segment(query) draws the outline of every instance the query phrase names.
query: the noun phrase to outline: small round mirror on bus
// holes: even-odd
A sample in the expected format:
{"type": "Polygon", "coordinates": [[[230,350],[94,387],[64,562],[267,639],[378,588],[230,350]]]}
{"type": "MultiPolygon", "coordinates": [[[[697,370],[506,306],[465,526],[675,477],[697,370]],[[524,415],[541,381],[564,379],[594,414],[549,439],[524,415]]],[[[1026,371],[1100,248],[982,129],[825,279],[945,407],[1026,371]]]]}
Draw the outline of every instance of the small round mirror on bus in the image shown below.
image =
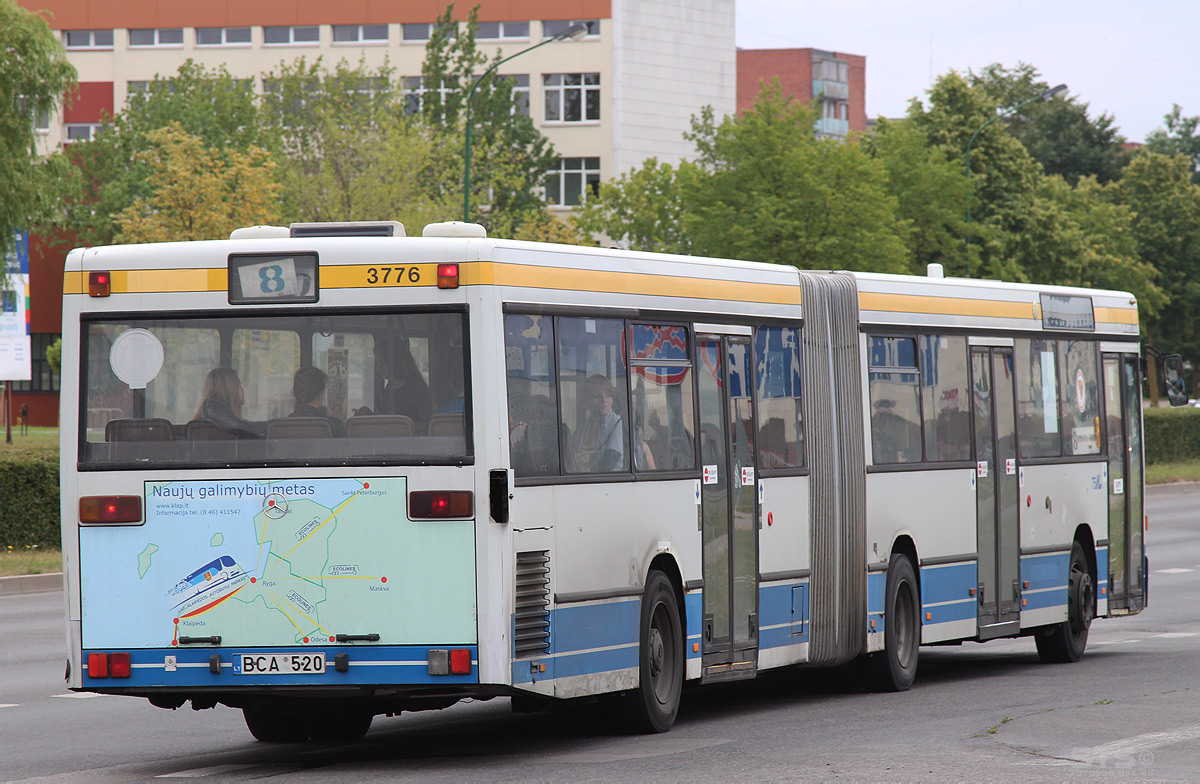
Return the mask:
{"type": "Polygon", "coordinates": [[[145,389],[148,383],[156,378],[163,366],[165,355],[163,345],[157,336],[145,329],[133,328],[122,333],[115,338],[110,349],[109,360],[113,373],[131,389],[145,389]]]}

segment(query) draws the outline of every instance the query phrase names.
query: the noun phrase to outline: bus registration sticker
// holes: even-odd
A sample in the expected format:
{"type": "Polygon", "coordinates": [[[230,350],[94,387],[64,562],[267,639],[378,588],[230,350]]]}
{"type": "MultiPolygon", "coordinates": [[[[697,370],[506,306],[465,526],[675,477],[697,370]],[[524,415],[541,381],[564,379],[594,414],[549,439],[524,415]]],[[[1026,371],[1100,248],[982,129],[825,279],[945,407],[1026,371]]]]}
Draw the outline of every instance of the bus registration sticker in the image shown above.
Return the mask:
{"type": "Polygon", "coordinates": [[[251,675],[322,674],[326,671],[324,653],[305,653],[303,654],[234,654],[233,659],[233,674],[238,675],[251,675]]]}

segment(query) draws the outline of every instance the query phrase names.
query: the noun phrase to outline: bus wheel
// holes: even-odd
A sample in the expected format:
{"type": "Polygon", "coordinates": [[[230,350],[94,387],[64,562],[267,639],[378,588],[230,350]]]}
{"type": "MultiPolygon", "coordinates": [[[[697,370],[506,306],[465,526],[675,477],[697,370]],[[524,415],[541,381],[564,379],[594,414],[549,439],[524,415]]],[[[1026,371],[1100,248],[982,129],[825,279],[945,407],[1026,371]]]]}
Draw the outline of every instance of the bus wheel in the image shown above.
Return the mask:
{"type": "Polygon", "coordinates": [[[639,687],[630,693],[614,697],[610,706],[620,728],[635,733],[661,733],[670,729],[676,718],[680,702],[685,664],[680,614],[676,594],[670,581],[661,571],[653,570],[649,575],[641,606],[639,659],[639,687]]]}
{"type": "Polygon", "coordinates": [[[335,713],[307,715],[303,720],[304,727],[312,740],[319,742],[352,742],[360,740],[368,731],[374,716],[369,713],[335,713]]]}
{"type": "Polygon", "coordinates": [[[1046,663],[1066,663],[1078,661],[1085,651],[1090,625],[1095,613],[1095,585],[1090,574],[1082,546],[1076,541],[1072,547],[1069,576],[1068,599],[1068,620],[1035,635],[1036,646],[1040,658],[1046,663]]]}
{"type": "Polygon", "coordinates": [[[915,678],[920,640],[920,609],[917,583],[912,563],[906,555],[892,554],[886,579],[884,640],[886,649],[869,657],[867,664],[868,679],[872,688],[878,691],[905,691],[911,686],[915,678]]]}
{"type": "Polygon", "coordinates": [[[300,718],[294,714],[278,708],[257,706],[248,706],[242,709],[249,732],[259,741],[271,743],[294,743],[306,741],[308,734],[300,718]]]}

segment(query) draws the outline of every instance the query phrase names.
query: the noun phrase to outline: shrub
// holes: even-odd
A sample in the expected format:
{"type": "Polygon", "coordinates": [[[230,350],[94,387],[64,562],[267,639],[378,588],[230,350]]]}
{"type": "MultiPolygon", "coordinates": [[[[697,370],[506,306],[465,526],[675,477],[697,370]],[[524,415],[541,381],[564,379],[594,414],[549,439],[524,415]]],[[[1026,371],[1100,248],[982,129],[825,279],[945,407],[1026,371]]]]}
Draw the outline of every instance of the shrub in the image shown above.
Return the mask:
{"type": "Polygon", "coordinates": [[[47,450],[43,452],[30,451],[11,455],[0,461],[0,546],[26,547],[33,546],[61,548],[59,473],[57,450],[47,450]]]}
{"type": "Polygon", "coordinates": [[[1177,408],[1152,408],[1144,410],[1145,446],[1145,456],[1147,464],[1184,462],[1200,460],[1200,409],[1188,406],[1177,408]]]}

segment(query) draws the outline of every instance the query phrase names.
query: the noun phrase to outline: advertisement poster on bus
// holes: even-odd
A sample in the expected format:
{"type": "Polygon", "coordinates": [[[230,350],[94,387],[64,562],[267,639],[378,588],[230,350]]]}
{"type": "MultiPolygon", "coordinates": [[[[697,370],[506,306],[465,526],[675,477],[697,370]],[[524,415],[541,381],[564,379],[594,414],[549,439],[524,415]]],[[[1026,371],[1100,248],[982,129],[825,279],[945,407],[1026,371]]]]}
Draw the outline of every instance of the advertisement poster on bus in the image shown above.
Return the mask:
{"type": "Polygon", "coordinates": [[[29,304],[29,245],[27,232],[16,232],[11,242],[4,246],[3,273],[0,277],[0,381],[27,381],[31,379],[31,358],[29,304]]]}

